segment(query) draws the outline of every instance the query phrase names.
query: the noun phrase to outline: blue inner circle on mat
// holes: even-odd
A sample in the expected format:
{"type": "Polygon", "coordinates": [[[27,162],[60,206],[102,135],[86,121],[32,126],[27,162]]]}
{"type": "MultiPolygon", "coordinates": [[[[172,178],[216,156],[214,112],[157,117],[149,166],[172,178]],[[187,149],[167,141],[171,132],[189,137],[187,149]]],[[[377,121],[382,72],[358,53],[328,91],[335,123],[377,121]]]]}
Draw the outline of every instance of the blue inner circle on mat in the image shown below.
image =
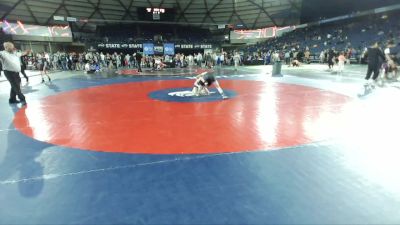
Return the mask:
{"type": "MultiPolygon", "coordinates": [[[[172,88],[155,91],[150,93],[149,96],[150,98],[164,101],[173,102],[204,102],[223,101],[222,97],[217,90],[218,89],[212,88],[208,90],[212,93],[210,95],[200,96],[190,96],[191,94],[192,88],[187,87],[189,88],[172,88]]],[[[224,89],[224,94],[228,96],[229,98],[228,100],[237,96],[237,94],[235,91],[229,90],[224,89]]]]}

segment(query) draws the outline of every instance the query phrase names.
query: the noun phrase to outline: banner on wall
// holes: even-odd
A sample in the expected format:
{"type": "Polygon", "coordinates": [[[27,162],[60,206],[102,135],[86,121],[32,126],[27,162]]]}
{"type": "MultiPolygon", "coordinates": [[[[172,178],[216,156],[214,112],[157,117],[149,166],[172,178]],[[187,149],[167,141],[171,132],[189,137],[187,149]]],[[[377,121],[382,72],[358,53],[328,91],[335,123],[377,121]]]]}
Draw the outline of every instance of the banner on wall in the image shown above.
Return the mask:
{"type": "Polygon", "coordinates": [[[255,42],[276,36],[276,27],[268,27],[270,28],[265,28],[253,30],[235,30],[230,32],[230,37],[231,43],[247,43],[252,41],[255,42]]]}
{"type": "Polygon", "coordinates": [[[19,21],[15,23],[8,22],[7,20],[0,20],[0,29],[6,34],[11,35],[13,40],[27,41],[50,42],[72,42],[72,31],[68,25],[61,25],[45,26],[24,24],[23,22],[19,21]]]}
{"type": "Polygon", "coordinates": [[[146,55],[154,55],[154,44],[152,43],[144,43],[143,46],[143,54],[146,55]]]}
{"type": "Polygon", "coordinates": [[[155,54],[166,54],[165,51],[169,52],[168,53],[168,55],[174,55],[177,49],[178,50],[191,50],[200,49],[198,50],[212,49],[214,45],[205,43],[206,44],[183,44],[165,43],[162,45],[156,45],[156,46],[152,43],[143,43],[145,44],[137,43],[100,43],[96,45],[98,49],[143,49],[144,52],[145,45],[146,46],[153,50],[153,55],[156,47],[156,52],[158,51],[159,52],[155,54]],[[165,50],[165,48],[168,48],[168,50],[165,50]]]}
{"type": "Polygon", "coordinates": [[[212,44],[176,44],[175,47],[175,49],[212,49],[212,44]]]}
{"type": "Polygon", "coordinates": [[[175,45],[172,43],[165,43],[164,46],[164,55],[175,55],[175,45]]]}
{"type": "Polygon", "coordinates": [[[160,45],[155,45],[154,48],[154,54],[156,55],[160,55],[164,54],[164,46],[160,45]]]}
{"type": "Polygon", "coordinates": [[[142,49],[143,47],[143,45],[141,44],[135,44],[117,43],[110,43],[104,44],[106,43],[101,43],[96,46],[100,49],[142,49]]]}
{"type": "Polygon", "coordinates": [[[69,26],[67,25],[64,26],[60,25],[48,26],[44,26],[24,24],[20,21],[16,23],[12,23],[5,20],[4,21],[0,21],[0,26],[5,34],[7,34],[15,36],[24,36],[43,37],[47,37],[51,38],[58,37],[68,38],[72,38],[72,32],[69,26]]]}

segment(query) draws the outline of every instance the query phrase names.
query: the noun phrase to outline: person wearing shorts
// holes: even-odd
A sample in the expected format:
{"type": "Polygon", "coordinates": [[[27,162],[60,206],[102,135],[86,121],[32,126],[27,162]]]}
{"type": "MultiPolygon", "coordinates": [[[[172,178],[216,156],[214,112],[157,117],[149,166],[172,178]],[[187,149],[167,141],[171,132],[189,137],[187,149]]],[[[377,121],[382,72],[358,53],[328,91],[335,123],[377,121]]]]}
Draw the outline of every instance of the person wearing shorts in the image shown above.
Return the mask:
{"type": "Polygon", "coordinates": [[[228,98],[225,94],[214,75],[210,74],[207,73],[209,72],[204,72],[197,76],[196,79],[195,84],[194,82],[193,92],[196,96],[203,95],[201,94],[209,95],[210,93],[208,89],[211,85],[214,85],[224,100],[228,98]]]}

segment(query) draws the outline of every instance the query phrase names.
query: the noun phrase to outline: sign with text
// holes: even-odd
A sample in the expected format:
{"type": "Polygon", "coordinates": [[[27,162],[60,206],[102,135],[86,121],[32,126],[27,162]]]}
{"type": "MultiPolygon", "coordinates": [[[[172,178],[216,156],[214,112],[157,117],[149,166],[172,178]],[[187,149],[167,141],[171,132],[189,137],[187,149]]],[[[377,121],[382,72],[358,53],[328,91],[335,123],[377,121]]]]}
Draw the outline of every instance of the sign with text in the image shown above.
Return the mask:
{"type": "Polygon", "coordinates": [[[211,49],[212,47],[212,45],[210,44],[179,44],[175,45],[175,48],[178,49],[211,49]]]}
{"type": "Polygon", "coordinates": [[[143,45],[142,44],[138,44],[130,43],[132,44],[124,43],[101,43],[96,46],[100,49],[142,49],[143,47],[143,45]]]}
{"type": "Polygon", "coordinates": [[[98,49],[122,49],[120,50],[127,49],[143,49],[144,54],[146,54],[146,50],[144,48],[148,47],[149,53],[150,54],[159,54],[174,55],[177,49],[178,50],[183,50],[188,49],[186,50],[203,49],[212,49],[214,45],[210,44],[183,44],[165,43],[162,45],[156,45],[156,46],[152,43],[143,43],[145,44],[137,43],[100,43],[96,45],[98,49]]]}
{"type": "Polygon", "coordinates": [[[253,41],[255,42],[276,36],[276,27],[269,27],[271,28],[267,28],[252,30],[235,30],[230,32],[230,37],[231,43],[247,43],[253,41]]]}
{"type": "Polygon", "coordinates": [[[72,38],[72,33],[70,28],[68,25],[64,26],[60,25],[48,26],[44,26],[24,24],[18,20],[17,23],[12,23],[5,20],[2,23],[2,29],[5,34],[7,34],[15,36],[24,36],[47,37],[55,37],[72,38]]]}

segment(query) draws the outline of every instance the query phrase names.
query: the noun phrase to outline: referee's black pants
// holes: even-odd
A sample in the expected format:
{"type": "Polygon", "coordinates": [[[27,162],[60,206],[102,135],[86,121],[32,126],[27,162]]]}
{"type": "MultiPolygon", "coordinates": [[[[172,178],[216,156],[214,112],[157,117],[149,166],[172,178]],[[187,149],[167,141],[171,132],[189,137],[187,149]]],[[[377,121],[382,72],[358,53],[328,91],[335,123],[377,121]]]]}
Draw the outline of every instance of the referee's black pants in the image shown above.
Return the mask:
{"type": "Polygon", "coordinates": [[[18,96],[19,100],[23,102],[25,102],[25,96],[22,94],[20,84],[21,86],[21,79],[18,72],[6,71],[5,69],[4,73],[11,86],[10,96],[9,101],[11,103],[13,103],[17,101],[16,96],[18,96]]]}
{"type": "Polygon", "coordinates": [[[374,80],[376,80],[377,79],[379,75],[379,71],[380,69],[379,65],[368,65],[368,69],[367,74],[365,78],[367,80],[369,80],[373,72],[373,74],[374,74],[372,78],[374,80]]]}

